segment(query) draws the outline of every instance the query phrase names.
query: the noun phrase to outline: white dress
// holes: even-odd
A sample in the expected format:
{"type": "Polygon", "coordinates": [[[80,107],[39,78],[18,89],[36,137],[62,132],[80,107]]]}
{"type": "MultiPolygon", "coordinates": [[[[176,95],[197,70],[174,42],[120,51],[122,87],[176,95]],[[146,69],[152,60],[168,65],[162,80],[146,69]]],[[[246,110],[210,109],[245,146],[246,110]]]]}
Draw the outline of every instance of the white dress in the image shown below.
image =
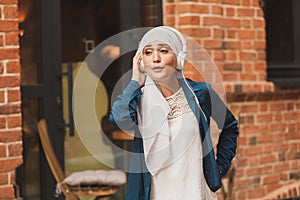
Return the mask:
{"type": "Polygon", "coordinates": [[[198,124],[195,116],[189,107],[182,89],[166,99],[171,109],[168,115],[168,121],[171,134],[170,137],[170,155],[164,168],[160,169],[158,172],[151,176],[151,189],[150,200],[182,200],[186,199],[191,200],[213,200],[217,199],[216,195],[209,188],[207,184],[203,173],[202,156],[202,146],[200,137],[198,124]]]}

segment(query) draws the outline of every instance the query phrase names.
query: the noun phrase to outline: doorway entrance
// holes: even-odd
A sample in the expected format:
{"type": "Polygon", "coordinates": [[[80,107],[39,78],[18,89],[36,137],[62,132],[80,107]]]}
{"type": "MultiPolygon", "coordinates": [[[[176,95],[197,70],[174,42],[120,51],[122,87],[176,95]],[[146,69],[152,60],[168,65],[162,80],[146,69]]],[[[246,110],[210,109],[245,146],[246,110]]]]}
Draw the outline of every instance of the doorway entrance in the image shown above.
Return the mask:
{"type": "MultiPolygon", "coordinates": [[[[136,0],[114,0],[110,1],[94,0],[45,0],[41,1],[31,0],[23,0],[19,2],[20,22],[20,29],[22,33],[20,37],[21,73],[22,108],[23,122],[23,155],[24,163],[17,171],[17,183],[19,187],[20,196],[25,200],[46,200],[54,198],[56,184],[45,157],[40,144],[36,126],[39,119],[46,118],[51,140],[55,147],[55,152],[60,163],[66,174],[77,170],[92,169],[106,169],[110,168],[93,157],[81,142],[72,118],[72,83],[81,64],[94,47],[111,36],[125,30],[142,26],[155,26],[161,24],[161,2],[156,0],[148,1],[145,5],[136,0]],[[156,18],[143,17],[142,9],[152,9],[156,18]]],[[[113,67],[109,67],[100,80],[96,89],[101,92],[95,96],[97,104],[97,116],[100,121],[108,112],[110,105],[110,96],[114,86],[118,80],[130,67],[123,58],[112,63],[113,67]]],[[[103,142],[99,141],[99,151],[103,148],[107,148],[103,142]]],[[[121,199],[125,194],[120,194],[116,199],[121,199]]],[[[58,199],[65,199],[61,195],[58,199]]],[[[112,152],[111,157],[114,163],[112,152]]]]}

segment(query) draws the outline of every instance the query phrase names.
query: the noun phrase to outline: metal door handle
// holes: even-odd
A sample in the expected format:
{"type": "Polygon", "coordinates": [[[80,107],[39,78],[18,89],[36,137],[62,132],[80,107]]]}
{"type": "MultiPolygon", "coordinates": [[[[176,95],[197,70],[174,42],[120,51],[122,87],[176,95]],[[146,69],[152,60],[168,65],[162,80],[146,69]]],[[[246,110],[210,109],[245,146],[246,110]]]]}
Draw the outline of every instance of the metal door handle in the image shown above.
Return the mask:
{"type": "Polygon", "coordinates": [[[69,134],[70,136],[74,136],[74,124],[72,108],[72,104],[73,88],[73,67],[71,62],[67,63],[67,72],[62,72],[61,76],[67,76],[68,100],[68,110],[69,122],[67,125],[65,122],[64,127],[69,127],[69,134]]]}

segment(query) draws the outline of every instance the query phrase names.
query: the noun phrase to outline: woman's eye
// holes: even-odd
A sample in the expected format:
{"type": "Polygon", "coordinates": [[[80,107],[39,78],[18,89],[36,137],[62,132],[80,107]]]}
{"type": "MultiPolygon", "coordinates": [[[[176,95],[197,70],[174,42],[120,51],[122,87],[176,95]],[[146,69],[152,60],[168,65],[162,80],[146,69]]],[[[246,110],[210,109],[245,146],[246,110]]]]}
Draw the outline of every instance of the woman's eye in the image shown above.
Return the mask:
{"type": "Polygon", "coordinates": [[[149,55],[153,52],[150,50],[145,50],[144,53],[145,55],[149,55]]]}
{"type": "Polygon", "coordinates": [[[170,51],[167,49],[163,48],[159,51],[162,53],[168,53],[170,51]]]}

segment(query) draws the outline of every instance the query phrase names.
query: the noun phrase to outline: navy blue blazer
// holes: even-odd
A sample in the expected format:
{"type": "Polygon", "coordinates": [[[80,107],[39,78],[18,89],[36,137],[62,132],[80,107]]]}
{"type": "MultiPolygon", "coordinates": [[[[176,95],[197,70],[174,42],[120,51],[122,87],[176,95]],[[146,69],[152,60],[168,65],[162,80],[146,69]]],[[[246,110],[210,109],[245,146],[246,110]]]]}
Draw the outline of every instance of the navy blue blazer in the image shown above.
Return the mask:
{"type": "MultiPolygon", "coordinates": [[[[208,83],[200,82],[195,82],[189,79],[186,79],[190,87],[188,87],[183,79],[179,79],[180,84],[184,92],[190,107],[198,120],[201,139],[202,141],[203,163],[203,170],[206,181],[210,189],[214,192],[218,190],[222,186],[221,182],[221,178],[226,174],[230,167],[231,161],[236,153],[238,132],[238,123],[237,121],[217,94],[210,86],[208,83]],[[210,122],[210,116],[216,121],[218,128],[222,130],[219,136],[217,147],[217,155],[215,156],[212,144],[209,130],[210,122]],[[197,106],[197,102],[195,99],[195,94],[201,107],[197,106]],[[190,91],[193,90],[194,94],[190,91]]],[[[137,112],[136,110],[142,94],[141,87],[136,81],[131,80],[121,95],[120,94],[113,105],[110,113],[109,120],[123,130],[135,130],[135,135],[132,150],[133,154],[130,163],[130,172],[128,178],[126,197],[127,200],[149,200],[151,187],[151,176],[146,166],[143,154],[143,144],[141,136],[137,126],[137,112]]]]}

